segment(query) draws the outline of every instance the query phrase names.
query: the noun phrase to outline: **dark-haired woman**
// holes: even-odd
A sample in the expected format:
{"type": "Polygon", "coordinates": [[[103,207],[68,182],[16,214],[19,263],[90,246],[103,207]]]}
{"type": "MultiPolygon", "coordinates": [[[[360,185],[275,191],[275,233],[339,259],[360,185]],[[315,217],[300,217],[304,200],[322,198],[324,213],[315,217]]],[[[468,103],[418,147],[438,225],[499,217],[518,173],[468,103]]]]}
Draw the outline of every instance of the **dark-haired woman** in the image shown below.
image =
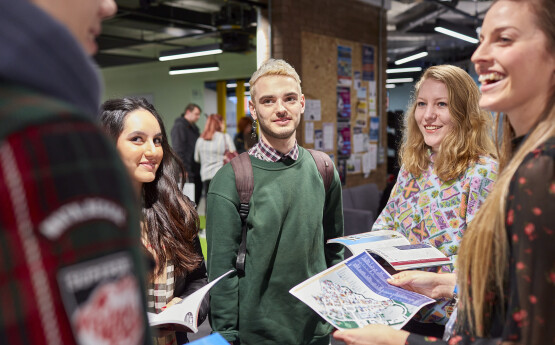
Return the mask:
{"type": "MultiPolygon", "coordinates": [[[[199,219],[194,204],[183,195],[175,178],[184,170],[169,145],[162,120],[152,105],[144,99],[124,98],[106,101],[102,106],[101,123],[106,132],[115,140],[116,146],[131,177],[137,193],[142,202],[142,238],[145,246],[155,259],[156,265],[149,281],[148,293],[148,311],[157,313],[178,302],[184,297],[207,284],[206,270],[198,237],[199,219]]],[[[177,344],[176,334],[172,332],[165,333],[153,340],[153,344],[177,344]]],[[[198,321],[203,321],[208,312],[208,298],[201,305],[198,321]]],[[[179,343],[187,342],[186,335],[178,334],[178,338],[184,337],[179,343]]]]}

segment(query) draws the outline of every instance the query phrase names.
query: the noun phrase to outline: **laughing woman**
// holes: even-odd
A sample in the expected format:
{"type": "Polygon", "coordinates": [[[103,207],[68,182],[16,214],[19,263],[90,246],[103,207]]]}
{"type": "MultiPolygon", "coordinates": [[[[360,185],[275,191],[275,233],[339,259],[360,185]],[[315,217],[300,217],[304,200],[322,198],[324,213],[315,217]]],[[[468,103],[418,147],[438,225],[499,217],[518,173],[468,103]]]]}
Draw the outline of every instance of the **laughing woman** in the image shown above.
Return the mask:
{"type": "MultiPolygon", "coordinates": [[[[480,36],[481,42],[472,58],[482,85],[481,107],[504,114],[503,138],[500,153],[501,173],[493,190],[467,230],[460,249],[457,267],[457,281],[460,294],[458,318],[448,344],[491,344],[510,343],[543,345],[555,343],[555,309],[552,304],[555,293],[555,183],[555,18],[555,0],[501,0],[495,2],[486,14],[480,36]]],[[[338,332],[333,336],[350,344],[425,344],[443,341],[433,338],[426,338],[380,325],[372,325],[361,329],[338,332]]],[[[420,292],[433,291],[434,286],[440,287],[446,275],[427,273],[420,273],[420,278],[397,276],[392,284],[420,292]]]]}
{"type": "MultiPolygon", "coordinates": [[[[105,101],[102,107],[101,123],[106,133],[113,139],[130,176],[142,203],[142,235],[143,243],[156,261],[155,269],[149,282],[148,293],[148,312],[158,313],[205,285],[207,281],[206,269],[203,261],[198,235],[199,220],[194,205],[182,193],[175,179],[184,170],[169,145],[162,120],[152,105],[144,99],[124,98],[105,101]]],[[[164,332],[163,335],[153,340],[153,344],[177,344],[175,332],[164,332]]],[[[203,301],[199,315],[199,324],[208,314],[208,298],[203,301]]],[[[177,337],[183,337],[179,344],[187,341],[185,335],[177,333],[177,337]]]]}

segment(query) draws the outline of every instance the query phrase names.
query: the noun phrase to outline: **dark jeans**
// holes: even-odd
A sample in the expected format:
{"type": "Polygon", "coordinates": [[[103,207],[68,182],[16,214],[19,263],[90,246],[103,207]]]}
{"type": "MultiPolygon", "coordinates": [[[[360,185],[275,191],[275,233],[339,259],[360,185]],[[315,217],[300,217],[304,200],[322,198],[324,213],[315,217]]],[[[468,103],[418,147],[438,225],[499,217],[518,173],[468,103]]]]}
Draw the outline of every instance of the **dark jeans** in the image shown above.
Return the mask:
{"type": "Polygon", "coordinates": [[[203,181],[203,187],[207,195],[209,188],[209,187],[211,180],[205,180],[207,181],[203,181]]]}
{"type": "Polygon", "coordinates": [[[195,200],[194,200],[197,206],[198,207],[202,194],[203,187],[203,183],[200,178],[201,177],[195,177],[193,180],[193,181],[195,185],[195,200]]]}

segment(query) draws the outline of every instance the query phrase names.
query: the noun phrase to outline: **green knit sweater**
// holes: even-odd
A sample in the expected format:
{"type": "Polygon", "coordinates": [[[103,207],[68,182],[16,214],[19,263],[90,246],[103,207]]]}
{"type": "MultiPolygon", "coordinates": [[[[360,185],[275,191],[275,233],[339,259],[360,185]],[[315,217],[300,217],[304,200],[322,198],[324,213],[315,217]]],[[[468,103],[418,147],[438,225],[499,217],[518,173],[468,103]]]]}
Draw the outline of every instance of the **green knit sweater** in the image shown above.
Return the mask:
{"type": "MultiPolygon", "coordinates": [[[[343,220],[340,179],[334,168],[334,179],[327,194],[313,158],[305,149],[300,148],[299,160],[273,163],[251,157],[254,179],[254,190],[251,199],[248,219],[247,250],[245,276],[226,278],[211,289],[211,327],[229,341],[240,339],[241,344],[278,344],[282,345],[329,344],[329,334],[333,328],[307,306],[287,292],[295,285],[343,260],[343,248],[339,245],[325,244],[326,240],[343,235],[343,220]]],[[[234,267],[241,236],[241,221],[238,213],[239,203],[232,166],[228,163],[216,175],[211,183],[207,199],[207,231],[209,280],[213,279],[234,267]]]]}

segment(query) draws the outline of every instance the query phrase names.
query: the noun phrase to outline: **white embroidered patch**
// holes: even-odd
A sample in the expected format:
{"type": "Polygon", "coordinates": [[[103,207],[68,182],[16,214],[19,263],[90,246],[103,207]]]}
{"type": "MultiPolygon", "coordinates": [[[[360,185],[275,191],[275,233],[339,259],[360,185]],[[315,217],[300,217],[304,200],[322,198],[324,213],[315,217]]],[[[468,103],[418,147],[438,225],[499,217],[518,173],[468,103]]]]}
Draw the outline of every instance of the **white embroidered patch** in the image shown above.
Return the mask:
{"type": "Polygon", "coordinates": [[[116,224],[119,227],[124,227],[126,219],[126,212],[121,206],[109,200],[98,198],[86,198],[86,199],[75,201],[64,205],[50,215],[39,225],[39,230],[43,235],[52,240],[56,239],[64,233],[68,229],[78,224],[93,220],[106,220],[116,224]]]}

